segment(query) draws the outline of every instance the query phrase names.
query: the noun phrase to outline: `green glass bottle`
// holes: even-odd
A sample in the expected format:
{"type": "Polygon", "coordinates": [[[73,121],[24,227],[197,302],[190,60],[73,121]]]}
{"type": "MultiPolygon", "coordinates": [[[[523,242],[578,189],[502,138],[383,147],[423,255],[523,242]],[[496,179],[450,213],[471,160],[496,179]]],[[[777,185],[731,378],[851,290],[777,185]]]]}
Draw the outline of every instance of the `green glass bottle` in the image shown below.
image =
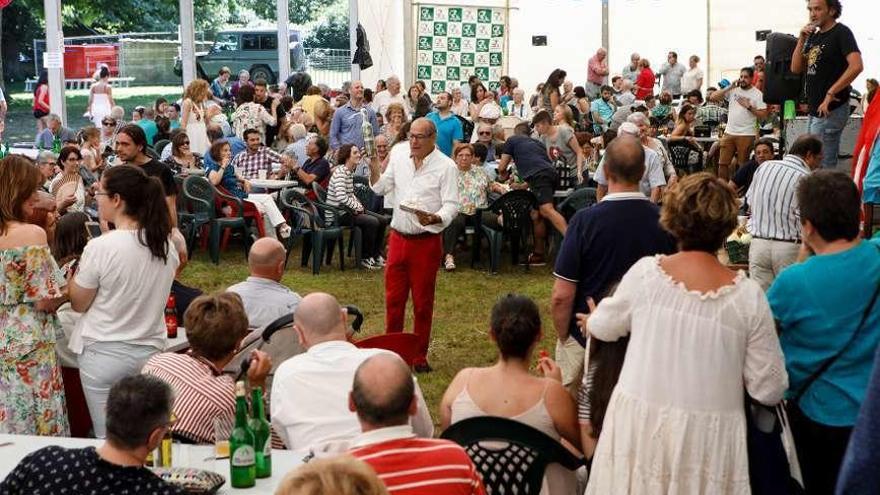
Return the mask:
{"type": "Polygon", "coordinates": [[[256,478],[267,478],[272,476],[272,462],[271,458],[272,448],[270,424],[265,415],[261,387],[254,387],[252,391],[252,416],[249,422],[250,429],[252,430],[255,440],[255,452],[256,478]]]}
{"type": "Polygon", "coordinates": [[[62,143],[60,137],[56,136],[53,140],[52,150],[54,154],[59,155],[62,147],[62,143]]]}
{"type": "Polygon", "coordinates": [[[240,381],[236,383],[236,405],[235,424],[229,440],[230,448],[230,479],[232,488],[246,488],[255,486],[256,471],[254,443],[254,435],[248,426],[248,411],[246,399],[244,382],[240,381]]]}

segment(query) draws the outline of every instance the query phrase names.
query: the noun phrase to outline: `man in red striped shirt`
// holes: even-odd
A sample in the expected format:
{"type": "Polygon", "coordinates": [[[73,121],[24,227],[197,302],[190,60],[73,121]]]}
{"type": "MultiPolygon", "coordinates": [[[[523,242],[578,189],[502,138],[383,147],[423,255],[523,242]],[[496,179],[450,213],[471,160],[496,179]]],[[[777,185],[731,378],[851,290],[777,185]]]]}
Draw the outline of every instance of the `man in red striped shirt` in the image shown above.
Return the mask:
{"type": "Polygon", "coordinates": [[[382,353],[365,360],[357,369],[349,399],[349,409],[356,413],[363,432],[353,443],[350,454],[364,461],[374,469],[390,492],[395,495],[486,495],[482,480],[474,465],[462,447],[448,440],[416,438],[408,419],[417,413],[417,401],[410,369],[396,354],[382,353]]]}

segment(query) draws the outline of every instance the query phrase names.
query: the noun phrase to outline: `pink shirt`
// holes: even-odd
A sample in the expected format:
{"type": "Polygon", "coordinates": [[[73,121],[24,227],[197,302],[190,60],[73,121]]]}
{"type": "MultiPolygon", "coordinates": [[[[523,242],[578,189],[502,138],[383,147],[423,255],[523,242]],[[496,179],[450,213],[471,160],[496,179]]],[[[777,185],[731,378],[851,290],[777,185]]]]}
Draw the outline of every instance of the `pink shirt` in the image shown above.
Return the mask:
{"type": "Polygon", "coordinates": [[[588,81],[593,84],[600,85],[606,84],[608,71],[607,62],[598,60],[598,54],[590,58],[588,64],[588,81]]]}

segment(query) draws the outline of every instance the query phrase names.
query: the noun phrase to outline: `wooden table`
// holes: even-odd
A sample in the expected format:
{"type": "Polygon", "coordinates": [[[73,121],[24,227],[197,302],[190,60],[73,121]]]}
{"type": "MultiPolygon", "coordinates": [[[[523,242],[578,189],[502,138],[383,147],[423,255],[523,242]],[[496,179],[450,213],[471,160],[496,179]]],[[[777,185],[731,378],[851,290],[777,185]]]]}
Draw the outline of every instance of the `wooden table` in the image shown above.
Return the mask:
{"type": "MultiPolygon", "coordinates": [[[[255,487],[244,489],[234,489],[229,486],[229,459],[214,460],[214,445],[192,445],[175,443],[172,450],[172,462],[175,467],[187,467],[216,472],[224,476],[226,482],[217,493],[226,494],[254,495],[259,494],[271,495],[287,473],[302,464],[302,458],[291,451],[272,449],[273,476],[266,479],[258,479],[255,487]]],[[[56,445],[68,448],[81,448],[101,445],[104,440],[63,437],[50,437],[0,434],[0,445],[10,441],[13,444],[0,447],[0,478],[4,478],[11,472],[21,459],[32,452],[47,446],[56,445]]]]}

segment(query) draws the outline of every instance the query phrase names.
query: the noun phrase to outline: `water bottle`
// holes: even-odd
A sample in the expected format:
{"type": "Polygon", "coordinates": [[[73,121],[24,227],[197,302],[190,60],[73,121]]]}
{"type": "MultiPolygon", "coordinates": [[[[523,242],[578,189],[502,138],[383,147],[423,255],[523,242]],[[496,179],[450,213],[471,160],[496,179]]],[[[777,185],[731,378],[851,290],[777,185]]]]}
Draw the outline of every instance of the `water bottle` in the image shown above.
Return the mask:
{"type": "Polygon", "coordinates": [[[235,386],[236,394],[236,403],[235,424],[229,440],[230,450],[230,483],[233,488],[246,488],[255,486],[256,478],[255,453],[255,440],[254,435],[248,424],[248,410],[245,395],[245,386],[243,381],[238,381],[235,386]]]}
{"type": "Polygon", "coordinates": [[[370,123],[366,109],[362,107],[361,111],[362,119],[361,130],[364,142],[364,153],[367,158],[375,156],[376,152],[372,126],[370,123]]]}
{"type": "Polygon", "coordinates": [[[54,154],[58,155],[60,153],[62,145],[61,140],[59,136],[55,136],[53,140],[52,150],[54,154]]]}

